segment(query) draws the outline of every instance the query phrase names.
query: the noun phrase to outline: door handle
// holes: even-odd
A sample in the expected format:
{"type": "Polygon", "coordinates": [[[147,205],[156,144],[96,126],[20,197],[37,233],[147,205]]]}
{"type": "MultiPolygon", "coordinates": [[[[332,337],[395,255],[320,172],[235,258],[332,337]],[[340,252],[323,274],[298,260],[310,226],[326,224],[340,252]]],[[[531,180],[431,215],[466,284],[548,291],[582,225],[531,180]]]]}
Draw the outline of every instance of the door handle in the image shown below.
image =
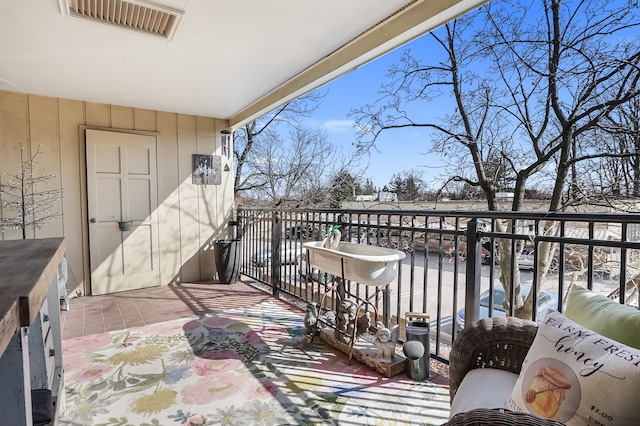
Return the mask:
{"type": "Polygon", "coordinates": [[[92,223],[96,223],[96,218],[90,218],[89,222],[92,223]]]}

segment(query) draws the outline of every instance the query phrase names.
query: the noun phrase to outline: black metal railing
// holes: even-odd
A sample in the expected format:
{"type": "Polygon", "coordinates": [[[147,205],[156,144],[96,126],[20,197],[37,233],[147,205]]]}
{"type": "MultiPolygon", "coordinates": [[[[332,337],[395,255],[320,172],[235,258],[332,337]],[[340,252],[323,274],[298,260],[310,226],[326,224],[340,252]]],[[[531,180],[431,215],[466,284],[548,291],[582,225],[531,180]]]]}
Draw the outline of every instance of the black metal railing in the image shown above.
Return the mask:
{"type": "MultiPolygon", "coordinates": [[[[303,242],[322,240],[333,225],[340,225],[342,240],[397,249],[407,253],[398,270],[398,276],[374,302],[387,326],[403,322],[408,311],[430,314],[433,357],[448,363],[448,348],[466,319],[497,315],[515,315],[540,320],[549,306],[562,311],[564,295],[573,281],[624,303],[637,304],[637,290],[640,283],[640,215],[605,213],[552,213],[312,209],[287,210],[238,208],[238,219],[243,235],[242,274],[270,285],[275,296],[284,294],[304,302],[318,302],[336,278],[307,264],[303,242]],[[518,298],[531,293],[529,310],[518,298]]],[[[348,295],[358,298],[369,298],[374,290],[369,286],[347,281],[344,290],[348,295]]]]}

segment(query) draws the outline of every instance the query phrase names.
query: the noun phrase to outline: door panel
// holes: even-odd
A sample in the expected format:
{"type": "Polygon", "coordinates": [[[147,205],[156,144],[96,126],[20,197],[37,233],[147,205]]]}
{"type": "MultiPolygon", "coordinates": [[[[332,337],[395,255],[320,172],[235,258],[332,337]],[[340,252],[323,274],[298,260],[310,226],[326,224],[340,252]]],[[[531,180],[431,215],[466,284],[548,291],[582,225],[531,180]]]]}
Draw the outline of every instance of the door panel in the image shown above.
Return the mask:
{"type": "Polygon", "coordinates": [[[96,180],[95,187],[96,194],[100,194],[100,196],[95,196],[95,202],[96,212],[92,217],[97,217],[99,223],[106,225],[110,222],[112,222],[121,216],[122,208],[122,202],[121,183],[120,179],[101,176],[96,180]]]}
{"type": "Polygon", "coordinates": [[[148,151],[144,149],[132,148],[128,150],[128,170],[130,175],[149,175],[151,167],[150,168],[148,151]]]}
{"type": "Polygon", "coordinates": [[[86,131],[87,155],[87,175],[91,280],[92,294],[96,295],[159,285],[158,248],[156,150],[156,138],[152,136],[92,130],[86,131]],[[132,230],[120,230],[119,221],[133,220],[132,230]]]}
{"type": "Polygon", "coordinates": [[[137,227],[136,231],[130,237],[125,240],[124,247],[124,252],[126,256],[124,260],[125,269],[134,274],[154,271],[154,265],[153,246],[154,240],[151,227],[143,224],[137,227]],[[146,256],[140,256],[136,253],[140,251],[151,254],[146,256]]]}
{"type": "Polygon", "coordinates": [[[130,215],[137,218],[142,217],[149,217],[155,208],[149,203],[152,198],[152,189],[148,180],[144,179],[129,179],[128,183],[129,185],[129,200],[128,200],[130,215]]]}

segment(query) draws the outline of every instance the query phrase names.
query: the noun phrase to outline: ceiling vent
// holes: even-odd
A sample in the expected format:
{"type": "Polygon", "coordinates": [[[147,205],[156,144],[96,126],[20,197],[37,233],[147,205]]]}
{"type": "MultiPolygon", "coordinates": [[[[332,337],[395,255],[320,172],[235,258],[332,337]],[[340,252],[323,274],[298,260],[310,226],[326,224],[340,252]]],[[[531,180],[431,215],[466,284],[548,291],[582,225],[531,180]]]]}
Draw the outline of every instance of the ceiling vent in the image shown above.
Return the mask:
{"type": "Polygon", "coordinates": [[[59,0],[62,14],[82,18],[97,22],[164,38],[170,41],[184,12],[139,0],[59,0]]]}

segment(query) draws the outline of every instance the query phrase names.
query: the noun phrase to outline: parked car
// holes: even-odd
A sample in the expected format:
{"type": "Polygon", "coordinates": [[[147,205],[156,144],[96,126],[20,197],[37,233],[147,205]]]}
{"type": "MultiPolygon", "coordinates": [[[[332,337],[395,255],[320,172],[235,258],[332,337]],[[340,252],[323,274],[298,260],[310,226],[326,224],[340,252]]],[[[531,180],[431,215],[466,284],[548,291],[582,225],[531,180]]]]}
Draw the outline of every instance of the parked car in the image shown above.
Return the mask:
{"type": "MultiPolygon", "coordinates": [[[[535,267],[534,250],[531,248],[525,248],[522,253],[518,257],[518,268],[522,270],[533,270],[535,267]]],[[[553,258],[551,261],[550,270],[553,271],[558,269],[558,262],[556,258],[553,258]]]]}
{"type": "MultiPolygon", "coordinates": [[[[557,308],[558,302],[558,295],[546,289],[542,289],[538,295],[536,315],[536,320],[541,321],[549,308],[557,308]]],[[[505,317],[504,303],[506,299],[506,293],[501,287],[495,287],[493,293],[493,306],[492,317],[505,317]]],[[[481,319],[489,316],[490,291],[488,290],[480,294],[480,307],[479,318],[481,319]]],[[[456,313],[456,324],[460,330],[464,327],[465,317],[465,311],[463,307],[456,313]]],[[[521,284],[522,298],[526,298],[532,286],[528,284],[521,284]]]]}
{"type": "MultiPolygon", "coordinates": [[[[298,242],[294,243],[288,241],[283,243],[282,244],[280,250],[280,261],[282,265],[296,264],[298,258],[303,252],[302,244],[298,242]]],[[[252,254],[250,259],[252,266],[265,267],[269,265],[271,261],[271,247],[270,245],[252,254]]]]}

